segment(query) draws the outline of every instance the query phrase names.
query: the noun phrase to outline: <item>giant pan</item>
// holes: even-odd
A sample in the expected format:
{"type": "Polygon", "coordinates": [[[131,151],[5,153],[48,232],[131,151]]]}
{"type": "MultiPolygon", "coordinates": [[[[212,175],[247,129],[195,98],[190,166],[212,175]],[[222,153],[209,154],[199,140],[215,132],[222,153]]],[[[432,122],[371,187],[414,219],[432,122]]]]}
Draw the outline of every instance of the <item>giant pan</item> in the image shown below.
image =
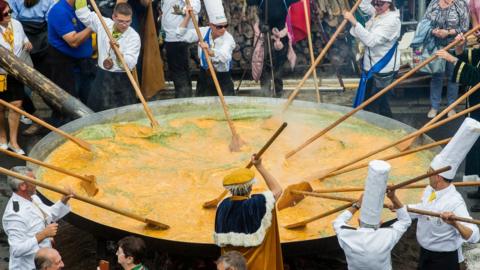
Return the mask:
{"type": "MultiPolygon", "coordinates": [[[[233,168],[247,165],[250,154],[259,149],[277,127],[267,125],[269,117],[278,113],[284,100],[279,99],[248,97],[229,97],[227,100],[240,136],[249,144],[238,153],[229,153],[228,148],[230,134],[224,121],[217,98],[199,98],[158,101],[150,104],[162,127],[160,133],[148,140],[130,129],[131,125],[118,123],[135,121],[147,125],[141,105],[133,105],[93,114],[71,122],[61,128],[71,133],[88,130],[92,126],[108,127],[107,137],[89,139],[96,149],[92,154],[71,145],[55,134],[49,134],[37,143],[30,153],[31,157],[66,167],[82,174],[95,174],[101,191],[95,198],[155,219],[170,225],[171,229],[164,231],[154,231],[145,229],[142,223],[107,212],[95,209],[79,202],[73,202],[73,212],[69,217],[71,222],[103,237],[116,237],[126,234],[141,234],[160,248],[179,253],[187,251],[191,254],[212,254],[218,251],[212,243],[211,233],[213,228],[214,210],[204,210],[201,206],[202,202],[214,198],[222,191],[221,180],[226,173],[233,168]]],[[[374,114],[362,111],[289,160],[283,160],[284,154],[313,134],[336,119],[349,108],[334,105],[295,101],[284,116],[289,126],[263,157],[265,165],[280,181],[284,187],[297,182],[313,172],[340,164],[363,153],[396,140],[415,129],[400,122],[374,114]]],[[[335,239],[331,226],[333,216],[309,224],[305,230],[280,230],[284,250],[290,254],[299,251],[305,253],[318,251],[315,247],[326,249],[335,239]]],[[[314,198],[307,198],[296,206],[279,212],[279,226],[302,220],[338,206],[343,203],[314,198]]],[[[391,182],[398,182],[424,173],[434,152],[427,151],[392,160],[391,182]]],[[[311,182],[314,188],[361,185],[366,175],[366,168],[324,180],[311,182]]],[[[62,186],[71,186],[78,192],[82,192],[78,180],[48,171],[38,170],[37,177],[43,181],[62,186]]],[[[418,200],[420,195],[418,190],[401,191],[400,196],[406,203],[418,200]]],[[[59,195],[43,190],[39,190],[47,200],[57,200],[59,195]]],[[[260,192],[266,188],[259,176],[254,192],[260,192]]],[[[375,157],[396,153],[397,149],[391,149],[375,157]]],[[[432,141],[425,136],[418,140],[422,144],[432,141]]],[[[391,219],[392,215],[385,212],[385,219],[391,219]]]]}

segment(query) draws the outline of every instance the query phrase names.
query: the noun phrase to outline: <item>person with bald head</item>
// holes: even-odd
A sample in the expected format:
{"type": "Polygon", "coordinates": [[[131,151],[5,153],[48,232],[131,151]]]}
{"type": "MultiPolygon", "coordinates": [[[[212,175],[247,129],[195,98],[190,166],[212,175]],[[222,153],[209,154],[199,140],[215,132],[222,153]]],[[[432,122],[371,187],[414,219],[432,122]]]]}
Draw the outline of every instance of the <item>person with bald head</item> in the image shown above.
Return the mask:
{"type": "Polygon", "coordinates": [[[64,266],[64,262],[63,264],[62,258],[58,251],[52,248],[40,248],[37,252],[35,256],[34,262],[35,264],[36,270],[58,270],[63,268],[64,266]]]}
{"type": "MultiPolygon", "coordinates": [[[[58,224],[54,223],[71,211],[70,207],[67,203],[73,195],[62,196],[61,200],[50,206],[45,205],[36,194],[36,186],[22,180],[8,176],[7,181],[11,188],[13,193],[7,204],[3,215],[2,222],[3,228],[8,238],[10,256],[9,263],[9,269],[20,270],[30,270],[34,269],[34,258],[36,253],[40,248],[52,246],[51,240],[58,232],[58,224]]],[[[20,174],[33,178],[34,176],[30,168],[23,166],[16,166],[11,169],[20,174]]]]}

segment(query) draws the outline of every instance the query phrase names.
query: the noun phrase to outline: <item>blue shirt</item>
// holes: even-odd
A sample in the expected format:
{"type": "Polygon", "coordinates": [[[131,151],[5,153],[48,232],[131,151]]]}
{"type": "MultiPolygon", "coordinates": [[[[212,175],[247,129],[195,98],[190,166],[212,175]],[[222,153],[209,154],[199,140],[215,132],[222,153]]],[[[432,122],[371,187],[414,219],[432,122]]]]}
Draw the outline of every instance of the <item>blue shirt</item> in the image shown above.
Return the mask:
{"type": "Polygon", "coordinates": [[[48,15],[48,41],[51,46],[63,53],[74,58],[87,58],[91,57],[93,50],[91,37],[85,40],[81,45],[76,48],[70,47],[68,43],[63,38],[64,35],[73,32],[80,32],[86,28],[77,17],[75,14],[74,8],[67,3],[66,0],[59,0],[51,9],[48,15]]]}
{"type": "Polygon", "coordinates": [[[51,7],[55,4],[55,0],[40,0],[37,4],[32,7],[28,8],[24,6],[24,0],[7,0],[13,12],[11,16],[19,21],[38,22],[45,22],[47,19],[47,14],[51,7]]]}

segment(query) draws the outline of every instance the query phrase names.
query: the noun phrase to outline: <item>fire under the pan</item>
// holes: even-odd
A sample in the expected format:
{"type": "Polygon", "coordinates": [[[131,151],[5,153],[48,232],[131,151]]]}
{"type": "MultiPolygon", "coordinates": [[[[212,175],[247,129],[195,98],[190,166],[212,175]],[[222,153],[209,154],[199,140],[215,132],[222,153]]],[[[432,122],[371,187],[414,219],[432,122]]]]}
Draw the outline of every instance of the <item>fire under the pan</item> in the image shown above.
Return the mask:
{"type": "MultiPolygon", "coordinates": [[[[281,124],[273,122],[271,117],[276,108],[263,105],[230,105],[230,111],[239,135],[248,144],[238,152],[229,152],[231,134],[221,109],[210,105],[189,104],[175,113],[156,115],[161,127],[153,132],[144,118],[136,122],[104,124],[84,127],[75,134],[95,146],[91,154],[68,141],[50,153],[47,162],[80,174],[95,175],[100,189],[95,199],[170,225],[170,229],[163,231],[146,229],[143,223],[73,200],[72,204],[73,212],[86,218],[102,224],[139,234],[175,241],[201,243],[212,243],[215,210],[202,208],[203,203],[216,197],[223,191],[222,178],[234,168],[246,166],[252,153],[258,151],[281,124]]],[[[268,170],[278,179],[283,187],[296,183],[315,172],[342,164],[365,153],[399,139],[406,133],[402,130],[385,129],[355,118],[349,119],[288,160],[283,159],[286,153],[341,116],[338,112],[315,109],[296,109],[283,114],[283,118],[289,125],[263,156],[263,162],[268,170]]],[[[317,198],[308,197],[294,207],[279,211],[279,226],[301,221],[346,203],[317,198]]],[[[390,177],[391,183],[397,183],[426,172],[433,153],[428,150],[389,161],[393,166],[390,177]]],[[[298,230],[280,229],[282,242],[300,241],[331,236],[334,234],[331,223],[336,214],[308,224],[306,228],[298,230]]],[[[367,167],[320,181],[309,179],[314,189],[340,187],[362,186],[367,173],[367,167]]],[[[79,180],[47,169],[40,169],[36,176],[43,181],[60,186],[69,187],[85,196],[79,180]]],[[[418,201],[421,190],[398,191],[399,196],[405,203],[418,201]]],[[[264,191],[266,186],[257,171],[258,184],[254,186],[253,193],[264,191]]],[[[377,158],[399,152],[393,148],[373,156],[377,158]]],[[[40,189],[51,200],[59,199],[59,194],[40,189]]],[[[345,193],[340,195],[357,198],[361,193],[345,193]]],[[[385,210],[384,221],[393,218],[392,214],[385,210]]]]}

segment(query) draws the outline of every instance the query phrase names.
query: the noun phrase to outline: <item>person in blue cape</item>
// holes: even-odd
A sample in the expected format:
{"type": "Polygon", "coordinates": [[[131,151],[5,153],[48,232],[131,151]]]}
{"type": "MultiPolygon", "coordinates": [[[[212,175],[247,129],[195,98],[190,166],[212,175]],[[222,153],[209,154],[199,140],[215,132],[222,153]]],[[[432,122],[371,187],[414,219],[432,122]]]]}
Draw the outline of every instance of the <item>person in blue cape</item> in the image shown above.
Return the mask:
{"type": "Polygon", "coordinates": [[[263,270],[283,270],[283,261],[279,235],[275,205],[276,201],[282,193],[282,188],[277,181],[265,168],[262,164],[260,159],[256,159],[255,154],[252,158],[252,162],[265,181],[269,190],[258,194],[251,195],[252,187],[256,182],[254,171],[246,168],[239,169],[235,170],[225,177],[223,181],[223,186],[231,193],[231,197],[226,198],[218,205],[215,220],[215,230],[213,236],[215,244],[220,247],[223,253],[233,250],[239,251],[246,258],[248,269],[263,270]]]}
{"type": "MultiPolygon", "coordinates": [[[[399,12],[396,8],[393,0],[387,0],[383,1],[377,0],[362,0],[359,8],[371,18],[364,26],[357,22],[353,14],[348,11],[344,13],[344,18],[348,20],[352,26],[350,31],[351,35],[360,40],[360,51],[364,51],[362,63],[362,71],[361,78],[353,106],[355,108],[390,84],[395,78],[400,66],[400,55],[397,51],[398,39],[400,37],[401,25],[399,12]]],[[[388,101],[388,92],[364,108],[369,111],[389,117],[393,116],[388,101]]]]}

